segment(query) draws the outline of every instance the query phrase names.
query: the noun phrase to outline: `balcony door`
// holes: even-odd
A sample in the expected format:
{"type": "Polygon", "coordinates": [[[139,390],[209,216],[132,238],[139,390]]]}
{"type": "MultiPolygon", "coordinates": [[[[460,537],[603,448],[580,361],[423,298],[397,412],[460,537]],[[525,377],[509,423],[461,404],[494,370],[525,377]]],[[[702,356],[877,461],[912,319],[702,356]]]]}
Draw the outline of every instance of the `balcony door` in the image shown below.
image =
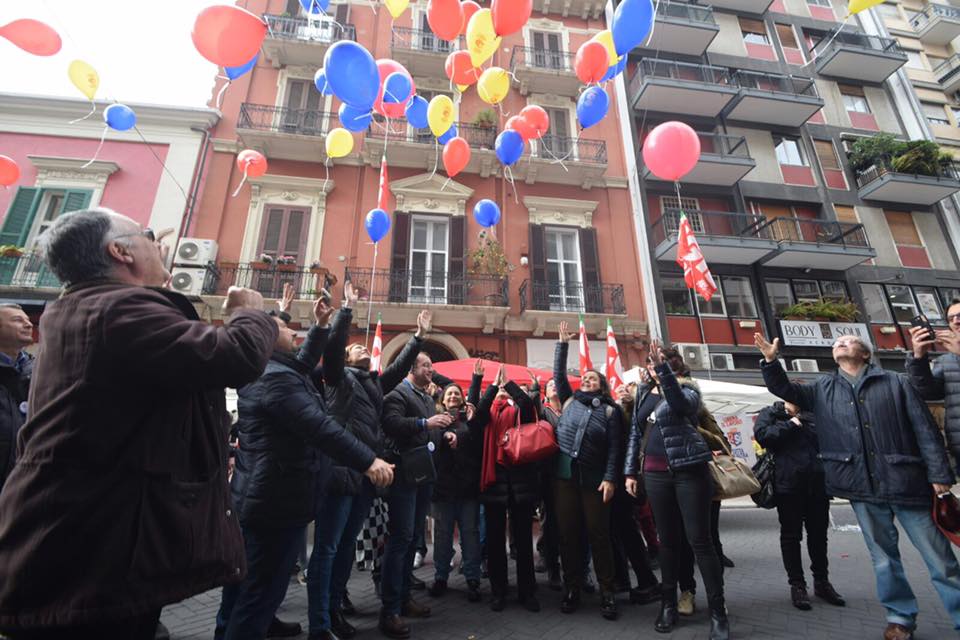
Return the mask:
{"type": "Polygon", "coordinates": [[[562,70],[564,66],[561,37],[560,33],[544,32],[531,32],[531,39],[533,47],[532,66],[540,68],[555,70],[562,70]]]}
{"type": "Polygon", "coordinates": [[[547,132],[540,141],[543,145],[548,157],[551,154],[558,158],[563,158],[570,153],[572,142],[569,134],[570,128],[569,121],[570,113],[567,109],[557,108],[545,108],[549,118],[549,128],[547,132]]]}
{"type": "Polygon", "coordinates": [[[323,113],[320,107],[321,95],[309,80],[288,80],[285,102],[281,115],[281,128],[283,132],[307,135],[321,135],[323,126],[323,113]]]}
{"type": "Polygon", "coordinates": [[[256,261],[260,262],[261,256],[269,256],[274,262],[269,268],[261,269],[253,268],[250,274],[250,286],[266,297],[279,298],[282,294],[283,284],[289,282],[300,292],[306,260],[306,245],[309,228],[310,211],[303,208],[290,208],[267,204],[259,241],[256,261]],[[292,259],[293,266],[279,265],[277,261],[282,258],[292,259]]]}
{"type": "Polygon", "coordinates": [[[447,288],[447,267],[449,259],[449,224],[446,218],[414,216],[411,221],[409,289],[407,298],[409,302],[418,303],[445,304],[447,288]]]}
{"type": "Polygon", "coordinates": [[[582,279],[578,232],[574,229],[548,228],[544,232],[547,274],[548,284],[549,308],[553,311],[580,311],[584,307],[582,279]]]}

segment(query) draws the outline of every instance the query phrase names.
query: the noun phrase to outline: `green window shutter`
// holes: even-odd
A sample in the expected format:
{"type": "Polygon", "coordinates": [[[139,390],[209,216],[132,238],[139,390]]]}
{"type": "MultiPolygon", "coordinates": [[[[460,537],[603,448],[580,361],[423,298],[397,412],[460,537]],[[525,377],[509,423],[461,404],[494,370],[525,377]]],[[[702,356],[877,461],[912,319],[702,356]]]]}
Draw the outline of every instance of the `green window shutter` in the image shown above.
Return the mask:
{"type": "Polygon", "coordinates": [[[34,219],[42,194],[42,189],[34,187],[19,187],[5,218],[0,233],[0,245],[11,245],[22,246],[25,240],[34,219]]]}
{"type": "Polygon", "coordinates": [[[66,213],[86,209],[89,205],[92,195],[92,191],[88,190],[67,190],[65,194],[63,207],[61,213],[66,213]]]}

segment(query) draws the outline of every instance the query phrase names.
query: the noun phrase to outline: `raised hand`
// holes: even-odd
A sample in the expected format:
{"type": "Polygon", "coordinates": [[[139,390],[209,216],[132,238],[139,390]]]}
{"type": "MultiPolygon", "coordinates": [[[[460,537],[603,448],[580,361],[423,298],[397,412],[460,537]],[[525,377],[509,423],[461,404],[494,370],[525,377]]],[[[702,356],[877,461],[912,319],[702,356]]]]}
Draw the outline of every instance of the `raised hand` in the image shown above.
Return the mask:
{"type": "Polygon", "coordinates": [[[501,364],[498,371],[497,380],[497,385],[501,387],[507,383],[506,366],[505,364],[501,364]]]}
{"type": "Polygon", "coordinates": [[[231,286],[228,290],[227,294],[223,307],[225,315],[230,316],[235,311],[243,308],[263,311],[263,297],[259,292],[245,288],[231,286]]]}
{"type": "Polygon", "coordinates": [[[762,354],[768,363],[776,360],[779,350],[780,341],[778,337],[771,343],[760,333],[758,332],[754,334],[755,344],[762,354]]]}
{"type": "Polygon", "coordinates": [[[422,337],[430,331],[432,319],[432,312],[429,310],[423,310],[418,314],[417,321],[417,331],[415,335],[418,337],[422,337]]]}
{"type": "Polygon", "coordinates": [[[324,297],[321,297],[314,302],[313,311],[316,323],[319,327],[324,327],[328,325],[333,312],[332,306],[328,305],[324,297]]]}
{"type": "Polygon", "coordinates": [[[533,386],[538,387],[540,386],[540,380],[538,376],[534,372],[529,369],[527,369],[528,376],[530,377],[531,383],[533,386]]]}
{"type": "Polygon", "coordinates": [[[938,342],[938,336],[934,334],[925,327],[911,327],[909,330],[914,356],[916,358],[921,358],[927,355],[935,344],[938,342]]]}
{"type": "Polygon", "coordinates": [[[568,342],[573,339],[574,335],[569,329],[569,324],[565,321],[560,321],[558,329],[558,340],[561,342],[568,342]]]}
{"type": "Polygon", "coordinates": [[[343,292],[344,298],[344,306],[348,308],[354,308],[359,299],[359,295],[353,286],[351,281],[347,280],[344,284],[344,288],[343,292]]]}
{"type": "Polygon", "coordinates": [[[473,404],[469,403],[465,403],[466,414],[466,418],[468,422],[473,419],[473,418],[476,413],[476,408],[473,404]]]}
{"type": "Polygon", "coordinates": [[[279,309],[281,312],[288,313],[295,296],[295,290],[292,284],[286,281],[283,286],[283,291],[281,299],[278,302],[279,309]]]}
{"type": "Polygon", "coordinates": [[[474,375],[478,375],[482,376],[484,374],[485,366],[483,359],[477,359],[474,366],[473,373],[474,375]]]}
{"type": "Polygon", "coordinates": [[[656,339],[650,340],[649,351],[649,357],[651,364],[655,367],[663,363],[662,350],[662,343],[656,339]]]}

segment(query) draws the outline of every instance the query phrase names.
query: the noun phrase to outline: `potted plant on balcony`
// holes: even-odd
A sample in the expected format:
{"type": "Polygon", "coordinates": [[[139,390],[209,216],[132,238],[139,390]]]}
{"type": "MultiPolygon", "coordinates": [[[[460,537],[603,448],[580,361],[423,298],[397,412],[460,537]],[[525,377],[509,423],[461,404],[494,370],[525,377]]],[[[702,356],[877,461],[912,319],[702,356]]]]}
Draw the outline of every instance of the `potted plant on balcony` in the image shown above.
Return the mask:
{"type": "Polygon", "coordinates": [[[5,257],[14,258],[18,258],[22,257],[24,253],[23,249],[15,245],[2,245],[0,248],[0,256],[5,257]]]}
{"type": "Polygon", "coordinates": [[[790,306],[782,311],[781,318],[788,320],[803,320],[829,322],[855,322],[859,316],[859,310],[853,302],[843,302],[820,299],[815,301],[803,301],[790,306]]]}
{"type": "Polygon", "coordinates": [[[283,256],[278,258],[276,262],[278,271],[287,272],[293,272],[298,270],[298,266],[294,257],[290,256],[283,256]]]}
{"type": "Polygon", "coordinates": [[[258,261],[251,262],[250,265],[251,269],[260,271],[272,269],[274,261],[273,257],[268,254],[264,253],[260,257],[258,261]]]}
{"type": "Polygon", "coordinates": [[[474,119],[473,124],[479,128],[488,129],[496,128],[498,122],[498,118],[495,112],[491,109],[486,109],[479,112],[474,119]]]}
{"type": "Polygon", "coordinates": [[[893,158],[892,164],[895,171],[908,174],[931,176],[936,176],[941,174],[945,166],[950,164],[953,160],[952,156],[943,150],[934,142],[926,140],[916,140],[905,143],[903,149],[900,154],[893,158]]]}
{"type": "Polygon", "coordinates": [[[892,134],[883,133],[874,136],[859,138],[852,145],[848,155],[848,159],[852,170],[858,173],[864,172],[874,166],[881,167],[890,161],[904,150],[905,143],[896,139],[892,134]]]}
{"type": "Polygon", "coordinates": [[[858,173],[862,173],[874,167],[882,174],[884,169],[907,174],[930,176],[941,175],[944,167],[953,161],[952,155],[942,150],[935,142],[925,140],[903,141],[896,140],[891,134],[885,133],[870,137],[858,139],[852,146],[848,156],[851,168],[858,173]]]}
{"type": "MultiPolygon", "coordinates": [[[[478,244],[476,248],[468,252],[466,256],[468,265],[468,274],[473,276],[486,275],[503,280],[513,268],[506,258],[501,244],[484,229],[478,233],[478,244]]],[[[504,306],[506,302],[501,293],[486,295],[486,303],[496,306],[504,306]]],[[[472,283],[468,278],[464,286],[467,291],[472,287],[472,283]]]]}

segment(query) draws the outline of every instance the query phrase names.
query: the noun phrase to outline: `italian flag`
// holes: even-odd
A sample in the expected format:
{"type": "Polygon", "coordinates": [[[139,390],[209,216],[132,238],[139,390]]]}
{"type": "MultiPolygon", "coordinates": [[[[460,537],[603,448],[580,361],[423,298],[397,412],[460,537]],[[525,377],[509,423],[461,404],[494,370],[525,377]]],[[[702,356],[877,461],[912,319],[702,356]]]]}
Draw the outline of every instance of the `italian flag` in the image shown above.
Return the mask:
{"type": "Polygon", "coordinates": [[[581,376],[589,369],[594,368],[590,357],[588,341],[582,314],[579,317],[579,367],[581,376]]]}
{"type": "Polygon", "coordinates": [[[371,352],[370,370],[382,373],[381,364],[382,340],[382,314],[378,314],[378,320],[377,324],[371,352]]]}
{"type": "Polygon", "coordinates": [[[606,365],[605,374],[609,384],[611,391],[615,393],[618,388],[623,384],[623,370],[619,352],[614,332],[609,318],[607,321],[607,344],[606,365]]]}

